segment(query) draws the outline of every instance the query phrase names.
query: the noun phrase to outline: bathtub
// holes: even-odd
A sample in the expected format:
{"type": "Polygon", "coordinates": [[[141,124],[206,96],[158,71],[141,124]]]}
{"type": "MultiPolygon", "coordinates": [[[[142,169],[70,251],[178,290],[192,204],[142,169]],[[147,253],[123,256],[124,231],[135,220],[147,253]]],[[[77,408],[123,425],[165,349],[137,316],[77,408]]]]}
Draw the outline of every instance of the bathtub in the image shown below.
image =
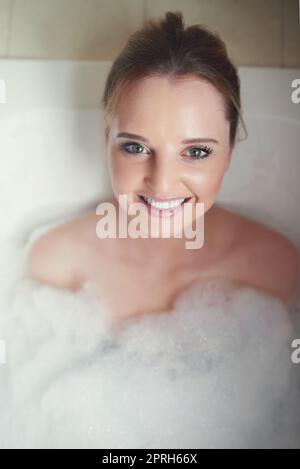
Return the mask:
{"type": "MultiPolygon", "coordinates": [[[[178,448],[213,447],[300,447],[299,385],[300,365],[292,364],[286,349],[300,334],[298,322],[291,326],[289,314],[280,302],[246,288],[238,292],[223,287],[217,298],[209,291],[193,291],[180,299],[173,315],[147,318],[144,323],[133,324],[117,344],[107,333],[108,318],[103,305],[88,284],[78,293],[60,291],[50,286],[37,284],[24,276],[25,248],[37,233],[96,206],[98,200],[111,194],[104,154],[100,100],[110,62],[81,61],[1,60],[0,149],[0,335],[2,355],[0,359],[0,402],[4,404],[0,420],[0,447],[178,448]],[[274,434],[268,422],[279,419],[281,431],[274,434]],[[253,393],[247,379],[257,384],[253,393]],[[280,415],[274,414],[274,407],[283,409],[280,415]]],[[[282,232],[300,248],[300,157],[300,105],[292,101],[292,81],[300,77],[299,69],[285,69],[240,67],[243,112],[249,135],[245,140],[242,132],[233,154],[231,166],[224,179],[218,202],[282,232]]],[[[295,319],[300,317],[300,295],[293,311],[295,319]]]]}

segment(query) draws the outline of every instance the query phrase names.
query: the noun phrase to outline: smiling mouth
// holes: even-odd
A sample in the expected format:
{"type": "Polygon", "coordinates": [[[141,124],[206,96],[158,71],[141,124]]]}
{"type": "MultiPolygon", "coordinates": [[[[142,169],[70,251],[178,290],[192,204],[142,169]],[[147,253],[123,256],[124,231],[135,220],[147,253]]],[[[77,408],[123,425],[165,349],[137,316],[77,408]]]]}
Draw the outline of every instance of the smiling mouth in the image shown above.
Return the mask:
{"type": "Polygon", "coordinates": [[[162,202],[160,201],[156,201],[155,199],[147,198],[139,194],[138,195],[139,199],[145,204],[149,207],[152,207],[158,210],[170,210],[175,209],[192,199],[192,197],[182,198],[176,199],[169,202],[167,201],[162,202]]]}

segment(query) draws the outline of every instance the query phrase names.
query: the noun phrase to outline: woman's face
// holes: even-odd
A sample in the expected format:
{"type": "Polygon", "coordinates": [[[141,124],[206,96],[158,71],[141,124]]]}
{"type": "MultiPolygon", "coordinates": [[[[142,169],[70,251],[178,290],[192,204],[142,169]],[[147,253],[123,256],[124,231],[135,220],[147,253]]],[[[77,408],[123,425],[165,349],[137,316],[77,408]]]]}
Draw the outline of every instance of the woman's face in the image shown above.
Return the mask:
{"type": "MultiPolygon", "coordinates": [[[[109,136],[106,145],[106,151],[113,193],[118,201],[121,194],[127,195],[127,204],[141,202],[139,194],[154,199],[192,198],[188,201],[194,205],[198,202],[204,203],[204,214],[213,205],[219,190],[224,174],[228,167],[232,150],[229,140],[230,124],[225,118],[223,97],[213,85],[192,75],[173,82],[162,76],[151,76],[136,83],[120,102],[116,116],[111,120],[109,136]]],[[[193,217],[197,213],[193,209],[193,217]]]]}

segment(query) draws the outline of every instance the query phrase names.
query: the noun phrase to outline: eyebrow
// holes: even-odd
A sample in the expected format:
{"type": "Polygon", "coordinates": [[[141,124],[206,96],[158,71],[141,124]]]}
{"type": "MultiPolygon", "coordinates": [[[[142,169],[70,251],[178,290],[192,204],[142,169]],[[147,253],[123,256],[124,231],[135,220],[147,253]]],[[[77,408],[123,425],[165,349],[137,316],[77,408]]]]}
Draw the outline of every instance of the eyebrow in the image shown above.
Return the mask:
{"type": "MultiPolygon", "coordinates": [[[[207,137],[201,137],[199,138],[195,138],[185,139],[180,143],[187,143],[206,142],[211,142],[219,144],[219,143],[216,139],[207,137]]],[[[116,138],[121,138],[121,137],[138,139],[148,144],[150,143],[147,139],[139,135],[131,133],[125,132],[119,132],[116,136],[116,138]]]]}

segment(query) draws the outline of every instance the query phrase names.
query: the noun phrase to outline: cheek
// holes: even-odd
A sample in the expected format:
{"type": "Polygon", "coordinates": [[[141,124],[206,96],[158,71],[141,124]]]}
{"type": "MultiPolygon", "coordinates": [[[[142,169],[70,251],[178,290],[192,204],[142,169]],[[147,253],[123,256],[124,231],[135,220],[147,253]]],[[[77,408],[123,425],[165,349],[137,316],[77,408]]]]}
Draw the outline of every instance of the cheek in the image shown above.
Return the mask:
{"type": "Polygon", "coordinates": [[[202,200],[213,197],[217,194],[220,188],[225,172],[225,166],[222,161],[222,164],[211,164],[206,167],[199,169],[195,169],[193,173],[189,175],[189,182],[187,181],[191,190],[202,200]]]}
{"type": "Polygon", "coordinates": [[[111,181],[112,186],[115,193],[127,193],[131,191],[134,186],[136,177],[136,172],[132,170],[131,165],[124,159],[118,155],[112,155],[110,159],[109,166],[109,170],[111,181]]]}

